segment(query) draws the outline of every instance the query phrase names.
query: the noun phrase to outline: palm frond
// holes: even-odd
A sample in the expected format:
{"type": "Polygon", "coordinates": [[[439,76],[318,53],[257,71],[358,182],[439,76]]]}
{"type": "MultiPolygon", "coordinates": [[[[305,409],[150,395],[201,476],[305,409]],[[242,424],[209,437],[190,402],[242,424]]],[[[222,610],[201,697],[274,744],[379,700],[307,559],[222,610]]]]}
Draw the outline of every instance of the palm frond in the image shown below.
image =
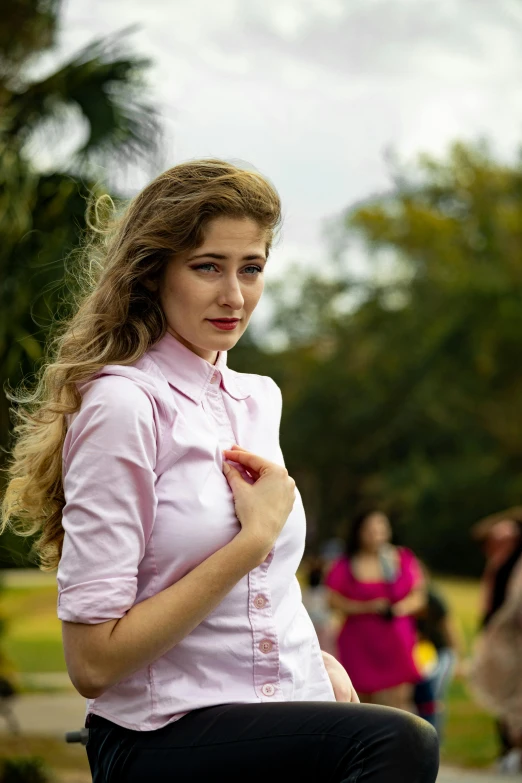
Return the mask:
{"type": "Polygon", "coordinates": [[[94,160],[104,162],[110,159],[128,160],[147,155],[157,150],[160,139],[159,120],[154,106],[140,99],[146,85],[144,74],[151,64],[150,59],[132,56],[126,52],[122,38],[135,28],[128,28],[109,37],[92,42],[56,72],[41,81],[31,84],[22,92],[13,95],[10,104],[11,127],[9,131],[23,143],[45,123],[62,124],[64,112],[73,107],[78,107],[87,125],[87,139],[74,156],[74,164],[82,168],[94,160]]]}
{"type": "Polygon", "coordinates": [[[20,80],[20,66],[27,63],[33,57],[52,47],[55,42],[59,13],[62,0],[2,0],[2,22],[0,26],[0,82],[4,84],[20,80]]]}

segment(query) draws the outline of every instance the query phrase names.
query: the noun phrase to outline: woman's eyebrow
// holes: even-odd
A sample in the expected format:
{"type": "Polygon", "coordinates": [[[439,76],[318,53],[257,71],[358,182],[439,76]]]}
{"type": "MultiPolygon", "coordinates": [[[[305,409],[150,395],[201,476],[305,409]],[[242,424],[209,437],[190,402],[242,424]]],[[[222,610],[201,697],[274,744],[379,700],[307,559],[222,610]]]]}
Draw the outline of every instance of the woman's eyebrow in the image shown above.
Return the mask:
{"type": "MultiPolygon", "coordinates": [[[[226,255],[210,252],[206,252],[191,256],[186,260],[191,261],[200,258],[212,258],[218,260],[225,260],[229,257],[226,255]]],[[[261,254],[248,254],[243,257],[243,260],[259,260],[266,261],[266,257],[261,254]]]]}

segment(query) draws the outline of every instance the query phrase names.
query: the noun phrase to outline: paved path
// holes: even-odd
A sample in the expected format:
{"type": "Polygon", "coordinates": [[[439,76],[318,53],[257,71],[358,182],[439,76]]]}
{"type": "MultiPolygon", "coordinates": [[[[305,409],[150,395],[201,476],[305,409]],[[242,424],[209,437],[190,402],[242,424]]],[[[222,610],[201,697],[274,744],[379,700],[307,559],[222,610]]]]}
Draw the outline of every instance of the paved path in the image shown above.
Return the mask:
{"type": "MultiPolygon", "coordinates": [[[[79,729],[84,725],[85,707],[85,700],[74,691],[54,694],[36,693],[24,694],[16,698],[13,705],[13,711],[23,733],[62,737],[66,731],[79,729]]],[[[0,724],[0,731],[4,732],[6,729],[4,720],[0,724]]]]}

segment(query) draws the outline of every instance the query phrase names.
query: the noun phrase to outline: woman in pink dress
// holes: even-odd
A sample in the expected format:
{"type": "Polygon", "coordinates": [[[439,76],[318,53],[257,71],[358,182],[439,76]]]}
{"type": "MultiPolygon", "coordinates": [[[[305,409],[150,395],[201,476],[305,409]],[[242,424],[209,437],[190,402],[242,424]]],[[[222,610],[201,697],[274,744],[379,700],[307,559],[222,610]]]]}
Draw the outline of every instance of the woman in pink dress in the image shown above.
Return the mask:
{"type": "Polygon", "coordinates": [[[346,617],[338,638],[338,657],[350,675],[361,701],[412,710],[413,686],[420,678],[413,656],[416,634],[414,614],[422,608],[425,602],[422,572],[413,553],[408,549],[391,545],[391,525],[386,515],[377,511],[360,513],[355,519],[347,540],[346,553],[333,563],[325,582],[330,591],[330,607],[342,612],[346,617]]]}

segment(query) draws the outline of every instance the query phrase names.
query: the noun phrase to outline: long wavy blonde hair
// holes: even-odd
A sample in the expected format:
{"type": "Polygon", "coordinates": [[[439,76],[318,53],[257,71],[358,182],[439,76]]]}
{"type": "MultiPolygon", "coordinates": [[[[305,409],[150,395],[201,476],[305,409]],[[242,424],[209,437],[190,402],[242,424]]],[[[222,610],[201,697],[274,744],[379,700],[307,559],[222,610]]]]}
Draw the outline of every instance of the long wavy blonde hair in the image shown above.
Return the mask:
{"type": "Polygon", "coordinates": [[[49,570],[57,566],[61,555],[64,533],[61,520],[65,501],[62,478],[62,452],[68,416],[80,408],[81,396],[77,386],[108,364],[131,365],[164,335],[167,324],[156,292],[168,260],[175,254],[201,246],[206,224],[215,217],[222,216],[253,219],[266,232],[268,252],[281,217],[280,199],[272,185],[259,174],[223,161],[210,159],[183,163],[164,172],[143,189],[120,215],[109,197],[98,199],[93,212],[92,230],[79,255],[81,274],[75,275],[80,281],[80,289],[74,298],[73,314],[56,327],[46,346],[45,359],[29,392],[25,387],[7,395],[12,402],[14,444],[6,472],[8,481],[2,505],[1,533],[9,526],[18,535],[27,536],[37,534],[34,549],[42,569],[49,570]]]}

